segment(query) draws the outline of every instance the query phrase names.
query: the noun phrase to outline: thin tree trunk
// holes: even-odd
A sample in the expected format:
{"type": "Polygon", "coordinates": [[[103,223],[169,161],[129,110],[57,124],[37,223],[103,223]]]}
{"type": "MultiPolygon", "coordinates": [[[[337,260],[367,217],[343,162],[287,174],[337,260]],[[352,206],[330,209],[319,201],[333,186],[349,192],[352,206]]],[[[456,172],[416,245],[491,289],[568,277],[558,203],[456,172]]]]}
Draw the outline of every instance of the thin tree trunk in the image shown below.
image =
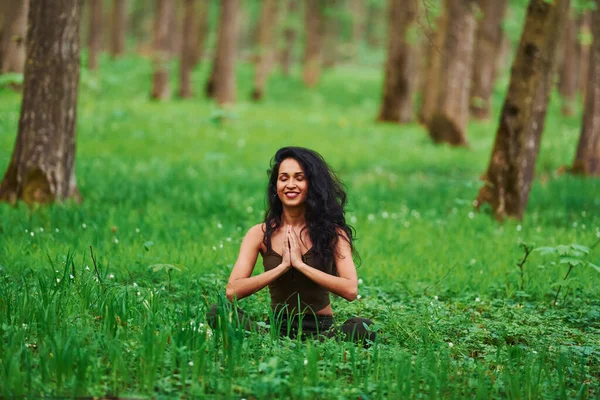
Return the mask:
{"type": "Polygon", "coordinates": [[[596,10],[593,12],[591,26],[593,37],[593,43],[590,50],[589,65],[589,76],[587,80],[587,89],[582,129],[572,170],[572,172],[585,175],[600,176],[600,0],[596,0],[596,10]]]}
{"type": "Polygon", "coordinates": [[[558,0],[554,2],[548,2],[544,0],[531,0],[528,9],[524,28],[516,57],[512,67],[511,80],[502,111],[489,166],[486,173],[485,184],[480,190],[475,203],[477,208],[486,203],[491,205],[494,216],[500,220],[506,217],[521,219],[527,204],[532,182],[551,89],[556,66],[558,43],[564,29],[569,7],[569,0],[558,0]]]}
{"type": "Polygon", "coordinates": [[[6,8],[7,0],[0,0],[0,74],[1,72],[1,68],[3,61],[3,41],[4,33],[6,26],[7,23],[6,18],[6,8]]]}
{"type": "Polygon", "coordinates": [[[102,49],[102,8],[103,0],[91,0],[89,14],[89,28],[88,45],[89,49],[88,58],[88,68],[91,70],[97,70],[98,66],[98,59],[102,49]]]}
{"type": "Polygon", "coordinates": [[[340,5],[338,0],[329,0],[326,4],[323,17],[323,21],[324,25],[323,30],[324,43],[323,60],[323,68],[333,68],[339,59],[339,53],[338,49],[340,45],[340,22],[337,13],[340,5]]]}
{"type": "Polygon", "coordinates": [[[422,58],[421,51],[421,45],[417,42],[409,42],[409,55],[406,67],[408,79],[408,84],[407,89],[408,95],[404,96],[400,104],[400,124],[408,124],[414,122],[415,118],[415,97],[420,86],[420,82],[422,78],[421,69],[422,58]]]}
{"type": "Polygon", "coordinates": [[[179,28],[178,24],[179,20],[179,1],[171,0],[172,4],[169,11],[168,24],[169,51],[170,58],[176,57],[177,55],[181,54],[181,50],[183,39],[181,34],[182,32],[179,28]]]}
{"type": "Polygon", "coordinates": [[[292,62],[293,49],[296,38],[296,31],[293,25],[289,23],[290,16],[291,16],[297,13],[298,4],[298,0],[288,0],[288,6],[286,18],[283,19],[285,26],[283,33],[284,39],[284,47],[281,52],[280,59],[282,74],[286,77],[290,75],[290,71],[292,62]]]}
{"type": "Polygon", "coordinates": [[[237,45],[238,23],[239,0],[221,0],[221,13],[219,27],[219,34],[217,48],[216,69],[214,77],[214,96],[219,105],[233,104],[235,102],[236,92],[235,66],[237,45]]]}
{"type": "Polygon", "coordinates": [[[7,4],[5,21],[6,27],[2,42],[2,49],[3,57],[1,69],[1,73],[22,73],[24,69],[26,50],[27,19],[29,4],[29,0],[20,0],[16,1],[11,1],[7,4]]]}
{"type": "Polygon", "coordinates": [[[210,2],[205,0],[200,0],[196,8],[196,26],[195,41],[193,45],[194,52],[193,53],[193,66],[195,66],[203,59],[204,53],[204,48],[209,29],[208,19],[210,2]]]}
{"type": "Polygon", "coordinates": [[[442,0],[442,11],[435,24],[435,30],[426,38],[427,42],[426,53],[426,62],[427,62],[425,78],[423,83],[421,107],[419,113],[419,122],[427,126],[436,107],[439,91],[444,39],[446,31],[448,15],[447,0],[442,0]]]}
{"type": "Polygon", "coordinates": [[[156,0],[153,51],[153,60],[154,68],[151,98],[159,100],[164,100],[169,98],[169,85],[168,62],[170,58],[170,53],[169,20],[171,16],[173,4],[172,0],[156,0]]]}
{"type": "Polygon", "coordinates": [[[565,33],[562,39],[562,55],[563,57],[560,70],[560,78],[559,89],[562,99],[562,104],[561,111],[563,115],[572,116],[575,111],[574,109],[577,91],[577,76],[579,72],[578,58],[576,54],[577,50],[576,43],[578,39],[576,22],[572,12],[571,12],[568,18],[565,28],[565,33]]]}
{"type": "Polygon", "coordinates": [[[317,85],[320,78],[321,70],[321,41],[323,30],[323,15],[322,8],[323,4],[318,0],[306,0],[305,5],[305,22],[306,32],[304,56],[304,64],[303,79],[306,86],[313,87],[317,85]]]}
{"type": "Polygon", "coordinates": [[[417,2],[400,0],[389,0],[388,42],[387,57],[385,68],[385,75],[382,104],[378,118],[379,121],[400,122],[402,108],[412,107],[412,93],[409,86],[412,79],[410,67],[415,55],[414,46],[409,41],[408,34],[416,22],[417,14],[417,2]]]}
{"type": "Polygon", "coordinates": [[[474,59],[477,60],[477,68],[473,68],[473,78],[471,94],[471,112],[474,117],[478,119],[486,119],[490,117],[491,111],[491,98],[496,80],[496,70],[503,40],[502,23],[507,7],[507,0],[481,0],[482,5],[483,17],[479,22],[476,36],[475,53],[474,59]]]}
{"type": "Polygon", "coordinates": [[[429,135],[437,143],[445,142],[455,146],[467,146],[466,131],[469,117],[470,91],[472,72],[475,33],[477,25],[475,14],[476,0],[448,0],[448,19],[446,33],[444,42],[437,105],[431,117],[429,124],[429,135]]]}
{"type": "Polygon", "coordinates": [[[350,3],[352,18],[352,55],[355,60],[358,56],[358,52],[359,48],[364,36],[365,25],[364,22],[365,4],[364,0],[351,0],[351,5],[350,3]]]}
{"type": "Polygon", "coordinates": [[[253,100],[261,100],[264,95],[266,81],[273,62],[275,29],[277,25],[277,0],[263,0],[259,29],[258,50],[255,73],[254,88],[252,95],[253,100]]]}
{"type": "Polygon", "coordinates": [[[182,38],[183,42],[181,47],[180,66],[180,85],[179,96],[182,98],[189,98],[193,96],[191,80],[191,73],[194,66],[194,59],[197,45],[196,26],[196,22],[198,15],[197,11],[198,0],[184,0],[184,16],[182,38]]]}
{"type": "Polygon", "coordinates": [[[125,45],[126,23],[127,19],[126,12],[126,0],[113,0],[112,7],[111,18],[112,32],[110,44],[110,54],[114,59],[123,55],[125,50],[125,45]]]}
{"type": "Polygon", "coordinates": [[[82,2],[70,0],[31,0],[30,4],[28,42],[24,78],[23,96],[17,138],[10,163],[0,186],[0,200],[14,203],[20,199],[28,204],[37,203],[48,203],[72,198],[80,200],[75,177],[75,144],[80,51],[80,23],[82,2]]]}

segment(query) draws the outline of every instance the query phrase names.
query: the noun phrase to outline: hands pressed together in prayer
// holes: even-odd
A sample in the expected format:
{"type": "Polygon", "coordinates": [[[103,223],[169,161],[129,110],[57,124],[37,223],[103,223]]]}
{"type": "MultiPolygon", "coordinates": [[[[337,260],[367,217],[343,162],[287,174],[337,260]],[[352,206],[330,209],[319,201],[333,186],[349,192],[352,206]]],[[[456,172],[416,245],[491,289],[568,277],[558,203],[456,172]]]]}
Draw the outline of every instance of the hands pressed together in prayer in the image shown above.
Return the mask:
{"type": "Polygon", "coordinates": [[[286,227],[284,243],[282,255],[282,263],[289,268],[293,267],[295,268],[299,268],[303,266],[304,262],[302,258],[302,252],[299,239],[296,233],[292,229],[291,225],[287,225],[286,227]]]}

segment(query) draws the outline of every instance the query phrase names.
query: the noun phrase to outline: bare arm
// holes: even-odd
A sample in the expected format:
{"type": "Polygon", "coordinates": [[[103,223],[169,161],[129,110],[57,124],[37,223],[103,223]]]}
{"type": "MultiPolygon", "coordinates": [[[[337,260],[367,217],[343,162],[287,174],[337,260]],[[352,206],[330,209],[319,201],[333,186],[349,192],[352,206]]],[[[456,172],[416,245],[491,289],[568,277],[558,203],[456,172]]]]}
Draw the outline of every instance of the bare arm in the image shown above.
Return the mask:
{"type": "Polygon", "coordinates": [[[302,261],[299,239],[293,231],[289,230],[288,235],[290,243],[290,250],[292,266],[316,283],[333,293],[346,299],[352,301],[356,299],[358,292],[358,282],[356,270],[352,257],[351,246],[345,239],[339,238],[336,251],[334,255],[338,276],[334,276],[317,269],[308,265],[302,261]]]}
{"type": "Polygon", "coordinates": [[[239,255],[230,275],[226,290],[226,296],[232,302],[234,298],[240,300],[251,295],[260,290],[276,279],[284,273],[291,267],[289,253],[284,251],[283,260],[281,264],[275,268],[255,276],[251,276],[257,259],[263,237],[261,225],[256,225],[250,229],[244,238],[241,245],[239,255]]]}

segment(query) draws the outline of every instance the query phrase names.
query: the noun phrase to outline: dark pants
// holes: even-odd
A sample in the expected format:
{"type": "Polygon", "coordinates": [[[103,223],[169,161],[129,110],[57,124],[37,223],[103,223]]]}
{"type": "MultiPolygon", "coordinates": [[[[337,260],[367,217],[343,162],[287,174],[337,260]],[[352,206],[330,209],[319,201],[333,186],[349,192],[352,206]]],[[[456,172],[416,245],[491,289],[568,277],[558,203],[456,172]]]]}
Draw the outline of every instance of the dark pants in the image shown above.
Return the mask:
{"type": "MultiPolygon", "coordinates": [[[[360,343],[367,346],[376,339],[376,333],[366,329],[374,323],[368,319],[357,317],[352,317],[340,325],[335,325],[333,316],[323,316],[311,314],[291,315],[282,313],[271,321],[267,321],[271,329],[277,329],[280,335],[294,338],[299,335],[303,338],[317,337],[322,338],[341,338],[342,340],[360,343]]],[[[210,327],[215,329],[223,318],[227,318],[233,325],[243,326],[246,331],[259,331],[263,329],[240,308],[238,306],[234,314],[233,306],[225,304],[220,310],[218,305],[213,304],[207,314],[207,321],[210,327]]]]}

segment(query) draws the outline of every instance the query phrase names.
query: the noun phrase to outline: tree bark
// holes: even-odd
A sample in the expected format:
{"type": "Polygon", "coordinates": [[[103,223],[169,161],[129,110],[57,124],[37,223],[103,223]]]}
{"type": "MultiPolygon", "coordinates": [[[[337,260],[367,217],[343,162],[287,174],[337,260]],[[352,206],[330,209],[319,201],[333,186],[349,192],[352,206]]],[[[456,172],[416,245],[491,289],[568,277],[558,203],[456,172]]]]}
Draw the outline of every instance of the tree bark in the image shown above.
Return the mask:
{"type": "Polygon", "coordinates": [[[467,146],[466,131],[469,117],[470,91],[472,72],[475,33],[477,25],[475,14],[476,0],[448,0],[448,16],[445,39],[443,47],[439,83],[440,85],[436,108],[433,113],[428,127],[430,136],[436,143],[448,143],[454,146],[467,146]]]}
{"type": "Polygon", "coordinates": [[[112,32],[110,46],[110,53],[113,58],[117,58],[123,55],[125,50],[125,46],[126,24],[127,20],[126,11],[126,0],[113,0],[111,16],[112,32]]]}
{"type": "Polygon", "coordinates": [[[571,12],[566,23],[564,35],[562,39],[562,61],[560,71],[559,91],[562,98],[562,104],[561,111],[563,115],[570,116],[574,114],[574,109],[577,91],[577,78],[579,71],[578,59],[576,53],[577,49],[576,43],[578,39],[576,22],[572,12],[571,12]]]}
{"type": "Polygon", "coordinates": [[[209,29],[208,19],[210,2],[203,0],[201,0],[196,7],[196,26],[195,41],[193,45],[193,66],[195,66],[203,59],[204,53],[204,48],[209,29]]]}
{"type": "Polygon", "coordinates": [[[274,41],[275,31],[277,24],[278,0],[263,0],[261,14],[259,29],[258,46],[258,50],[255,73],[254,88],[252,95],[253,100],[261,100],[264,95],[266,81],[273,62],[274,48],[274,41]]]}
{"type": "Polygon", "coordinates": [[[578,86],[583,98],[586,99],[587,89],[587,79],[589,75],[588,71],[590,63],[589,61],[590,57],[590,44],[587,38],[592,36],[591,33],[591,12],[586,12],[581,15],[578,22],[579,28],[579,39],[577,42],[577,51],[579,62],[579,82],[578,86]]]}
{"type": "Polygon", "coordinates": [[[322,3],[318,0],[306,0],[305,4],[305,20],[306,34],[304,54],[304,62],[303,79],[306,86],[313,87],[317,85],[320,78],[321,70],[321,40],[323,32],[323,16],[322,3]]]}
{"type": "Polygon", "coordinates": [[[3,42],[4,33],[7,21],[6,20],[6,5],[7,0],[0,0],[0,74],[1,72],[1,68],[3,61],[3,44],[2,46],[3,42]]]}
{"type": "Polygon", "coordinates": [[[364,36],[365,25],[364,22],[365,4],[364,0],[351,0],[351,5],[350,3],[352,18],[352,55],[355,60],[358,56],[358,52],[359,48],[364,36]]]}
{"type": "Polygon", "coordinates": [[[169,98],[169,81],[168,64],[170,57],[170,37],[169,26],[173,4],[172,0],[156,0],[153,48],[153,64],[154,68],[151,98],[158,100],[164,100],[169,98]]]}
{"type": "Polygon", "coordinates": [[[290,16],[291,16],[297,13],[298,4],[298,0],[288,0],[288,6],[286,18],[284,19],[285,27],[283,31],[284,41],[284,47],[281,52],[280,57],[281,68],[283,76],[289,76],[292,62],[293,49],[296,38],[296,30],[293,25],[289,23],[290,16]]]}
{"type": "Polygon", "coordinates": [[[340,6],[339,0],[330,0],[326,3],[323,18],[324,27],[323,25],[324,48],[323,55],[323,68],[333,68],[340,58],[339,50],[340,42],[340,22],[337,14],[340,6]]]}
{"type": "Polygon", "coordinates": [[[496,79],[496,70],[503,40],[502,23],[507,7],[507,0],[481,0],[482,5],[483,17],[479,22],[476,36],[475,53],[474,59],[477,60],[477,68],[473,69],[472,87],[471,94],[471,114],[477,119],[489,119],[491,112],[491,99],[496,79]]]}
{"type": "Polygon", "coordinates": [[[2,50],[3,56],[1,69],[1,73],[22,73],[24,69],[26,50],[27,19],[29,4],[29,0],[19,0],[17,1],[9,1],[6,8],[5,24],[6,28],[3,36],[2,45],[2,50]]]}
{"type": "Polygon", "coordinates": [[[19,122],[17,138],[10,163],[0,186],[0,200],[14,203],[20,199],[28,204],[37,203],[49,203],[72,198],[80,200],[75,177],[75,144],[80,51],[80,34],[79,30],[82,2],[70,0],[31,0],[30,6],[27,54],[24,75],[23,97],[19,122]]]}
{"type": "Polygon", "coordinates": [[[378,120],[399,123],[402,111],[406,114],[406,110],[401,110],[409,107],[412,111],[412,93],[410,89],[410,84],[413,79],[410,68],[415,58],[415,45],[411,44],[408,35],[416,22],[417,14],[417,2],[400,0],[388,0],[389,9],[387,59],[385,67],[385,75],[382,102],[378,120]]]}
{"type": "Polygon", "coordinates": [[[197,11],[198,0],[184,0],[184,17],[182,29],[182,41],[180,63],[180,85],[179,96],[182,98],[190,98],[193,94],[191,80],[191,73],[195,63],[195,57],[197,42],[196,29],[196,22],[198,14],[197,11]]]}
{"type": "Polygon", "coordinates": [[[486,203],[491,205],[494,216],[500,220],[506,217],[521,219],[527,204],[532,182],[551,89],[556,66],[557,53],[559,40],[563,32],[569,8],[569,0],[558,0],[554,2],[548,2],[544,0],[531,0],[529,4],[524,28],[515,60],[513,64],[510,83],[502,111],[489,166],[486,173],[484,186],[480,190],[475,203],[477,208],[486,203]]]}
{"type": "Polygon", "coordinates": [[[89,49],[88,56],[88,68],[91,70],[97,70],[98,66],[98,59],[102,49],[102,8],[103,0],[91,0],[90,4],[89,21],[89,28],[88,45],[89,49]]]}
{"type": "Polygon", "coordinates": [[[583,125],[572,170],[574,173],[593,176],[600,176],[600,0],[596,0],[596,9],[593,13],[591,26],[593,38],[593,43],[590,50],[589,65],[589,76],[587,80],[587,89],[583,120],[583,125]]]}
{"type": "Polygon", "coordinates": [[[236,85],[235,72],[238,25],[239,0],[221,0],[221,10],[217,48],[217,54],[214,67],[214,96],[219,105],[234,104],[236,95],[236,85]]]}
{"type": "Polygon", "coordinates": [[[181,50],[183,43],[182,31],[178,29],[179,15],[179,1],[171,0],[172,3],[169,9],[168,24],[169,52],[170,58],[176,57],[177,55],[181,54],[181,50]]]}
{"type": "Polygon", "coordinates": [[[422,97],[421,105],[418,118],[420,123],[428,126],[436,106],[438,97],[441,69],[444,38],[446,35],[446,29],[448,17],[448,0],[442,0],[442,7],[440,16],[436,19],[435,30],[427,37],[426,56],[426,77],[423,82],[422,97]]]}

